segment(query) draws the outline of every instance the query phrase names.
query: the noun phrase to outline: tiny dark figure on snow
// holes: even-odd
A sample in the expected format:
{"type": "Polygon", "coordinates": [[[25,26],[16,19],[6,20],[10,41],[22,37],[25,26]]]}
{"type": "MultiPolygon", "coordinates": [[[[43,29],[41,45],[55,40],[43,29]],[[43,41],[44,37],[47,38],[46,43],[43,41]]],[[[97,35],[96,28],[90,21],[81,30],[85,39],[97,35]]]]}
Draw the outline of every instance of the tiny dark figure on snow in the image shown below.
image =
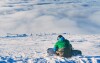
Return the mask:
{"type": "Polygon", "coordinates": [[[62,35],[59,35],[57,38],[57,42],[55,43],[54,48],[53,48],[57,56],[69,58],[72,56],[71,53],[72,49],[72,45],[70,44],[69,40],[65,39],[62,35]]]}

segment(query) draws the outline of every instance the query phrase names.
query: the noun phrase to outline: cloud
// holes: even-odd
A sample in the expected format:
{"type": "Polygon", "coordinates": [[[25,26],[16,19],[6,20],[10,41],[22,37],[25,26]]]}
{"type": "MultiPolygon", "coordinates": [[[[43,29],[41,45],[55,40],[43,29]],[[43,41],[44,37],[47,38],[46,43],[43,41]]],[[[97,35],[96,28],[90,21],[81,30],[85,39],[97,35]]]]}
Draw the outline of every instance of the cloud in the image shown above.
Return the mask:
{"type": "MultiPolygon", "coordinates": [[[[24,6],[24,9],[27,9],[29,10],[20,10],[22,11],[15,10],[18,8],[18,9],[23,7],[21,6],[22,7],[15,7],[18,5],[14,5],[14,8],[10,7],[9,8],[10,9],[12,8],[12,12],[14,13],[10,14],[8,13],[11,12],[11,11],[5,11],[9,14],[4,15],[0,15],[0,34],[13,33],[25,33],[42,32],[60,32],[77,33],[98,33],[100,32],[96,27],[99,27],[100,23],[99,25],[100,21],[98,20],[100,20],[99,16],[100,12],[98,11],[94,11],[96,12],[92,14],[93,8],[90,8],[86,10],[86,9],[79,4],[80,5],[76,4],[70,4],[66,5],[64,4],[54,5],[56,4],[48,5],[36,5],[31,7],[33,8],[29,9],[28,9],[28,3],[27,5],[26,3],[27,6],[24,6]],[[97,30],[99,31],[99,32],[94,31],[97,30]]],[[[4,8],[6,9],[1,10],[3,11],[8,10],[8,8],[4,8]]]]}
{"type": "Polygon", "coordinates": [[[89,19],[92,20],[90,21],[97,25],[100,26],[100,11],[95,11],[97,12],[92,13],[90,17],[89,15],[89,19]]]}
{"type": "Polygon", "coordinates": [[[25,33],[40,32],[70,32],[75,30],[79,28],[76,27],[76,23],[67,18],[58,19],[58,18],[52,15],[45,15],[39,16],[39,13],[36,11],[33,12],[35,13],[30,13],[33,11],[28,11],[24,12],[18,12],[14,14],[10,15],[8,16],[10,17],[6,16],[4,16],[9,18],[3,19],[2,20],[2,25],[1,23],[0,27],[3,32],[4,30],[6,34],[8,32],[11,33],[25,33]]]}

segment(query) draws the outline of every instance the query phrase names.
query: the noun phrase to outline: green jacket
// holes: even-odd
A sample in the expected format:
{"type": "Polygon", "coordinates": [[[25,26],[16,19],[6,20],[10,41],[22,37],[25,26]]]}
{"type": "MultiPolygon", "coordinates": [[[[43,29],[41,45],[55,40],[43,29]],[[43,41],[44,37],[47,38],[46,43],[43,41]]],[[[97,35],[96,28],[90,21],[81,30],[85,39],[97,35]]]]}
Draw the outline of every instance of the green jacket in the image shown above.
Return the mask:
{"type": "Polygon", "coordinates": [[[69,48],[71,44],[70,43],[69,41],[65,39],[66,40],[61,41],[57,41],[55,45],[54,46],[55,51],[59,50],[57,49],[65,48],[69,48]]]}

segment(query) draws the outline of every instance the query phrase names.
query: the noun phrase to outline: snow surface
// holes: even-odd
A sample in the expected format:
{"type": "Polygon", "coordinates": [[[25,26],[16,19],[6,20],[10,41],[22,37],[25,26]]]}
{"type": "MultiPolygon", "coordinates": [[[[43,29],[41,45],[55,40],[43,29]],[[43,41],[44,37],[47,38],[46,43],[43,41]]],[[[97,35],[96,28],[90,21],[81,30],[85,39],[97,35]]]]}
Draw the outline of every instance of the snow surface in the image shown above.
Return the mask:
{"type": "Polygon", "coordinates": [[[75,50],[81,50],[82,52],[82,56],[74,56],[71,58],[62,58],[55,56],[48,56],[47,53],[47,48],[52,48],[56,42],[57,41],[56,39],[58,35],[59,34],[49,34],[41,33],[43,34],[39,33],[41,34],[32,34],[31,36],[23,37],[1,37],[0,40],[0,63],[100,63],[100,35],[85,35],[79,34],[81,35],[77,34],[76,35],[74,34],[63,34],[64,37],[68,39],[70,40],[68,41],[70,41],[72,45],[75,50]]]}
{"type": "Polygon", "coordinates": [[[100,21],[100,0],[0,0],[0,63],[100,63],[100,21]],[[63,32],[73,33],[71,34],[63,35],[68,39],[69,39],[75,50],[81,50],[83,55],[70,58],[62,58],[54,56],[48,56],[46,50],[48,49],[46,48],[51,48],[55,44],[57,35],[41,33],[39,34],[33,34],[32,36],[24,37],[1,37],[6,35],[6,33],[18,34],[23,33],[32,33],[37,32],[35,33],[43,32],[54,32],[58,33],[63,32]],[[93,34],[91,35],[85,35],[86,34],[93,34]],[[83,35],[79,35],[79,34],[83,34],[83,35]]]}

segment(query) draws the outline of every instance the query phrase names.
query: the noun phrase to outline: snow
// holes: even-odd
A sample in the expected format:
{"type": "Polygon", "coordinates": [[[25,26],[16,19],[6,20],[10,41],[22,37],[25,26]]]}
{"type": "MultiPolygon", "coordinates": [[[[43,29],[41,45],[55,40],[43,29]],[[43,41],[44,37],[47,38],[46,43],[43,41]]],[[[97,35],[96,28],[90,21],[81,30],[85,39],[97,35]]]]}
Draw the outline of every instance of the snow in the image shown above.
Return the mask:
{"type": "Polygon", "coordinates": [[[30,35],[26,37],[1,37],[0,40],[0,63],[10,63],[8,62],[13,63],[68,63],[66,62],[75,63],[100,63],[100,38],[99,40],[100,36],[100,35],[85,35],[79,34],[81,35],[75,34],[77,35],[73,34],[63,34],[64,37],[68,39],[69,39],[69,40],[73,46],[73,48],[77,50],[81,50],[82,52],[82,56],[74,56],[70,58],[61,58],[57,56],[48,56],[47,53],[47,48],[52,48],[56,42],[57,41],[56,38],[58,35],[58,34],[53,35],[51,34],[46,34],[42,33],[44,34],[32,34],[30,37],[30,35]]]}
{"type": "Polygon", "coordinates": [[[0,0],[0,63],[100,63],[100,21],[100,0],[0,0]],[[70,40],[71,44],[72,44],[74,49],[83,51],[82,52],[82,56],[77,56],[70,58],[62,58],[55,56],[48,56],[46,51],[48,47],[49,48],[53,47],[56,41],[57,36],[61,33],[64,33],[62,32],[67,33],[69,34],[63,34],[64,36],[65,37],[70,40]],[[32,32],[32,35],[29,35],[25,37],[23,36],[21,37],[15,34],[31,34],[32,32]],[[6,36],[7,33],[11,33],[11,36],[6,36]]]}

